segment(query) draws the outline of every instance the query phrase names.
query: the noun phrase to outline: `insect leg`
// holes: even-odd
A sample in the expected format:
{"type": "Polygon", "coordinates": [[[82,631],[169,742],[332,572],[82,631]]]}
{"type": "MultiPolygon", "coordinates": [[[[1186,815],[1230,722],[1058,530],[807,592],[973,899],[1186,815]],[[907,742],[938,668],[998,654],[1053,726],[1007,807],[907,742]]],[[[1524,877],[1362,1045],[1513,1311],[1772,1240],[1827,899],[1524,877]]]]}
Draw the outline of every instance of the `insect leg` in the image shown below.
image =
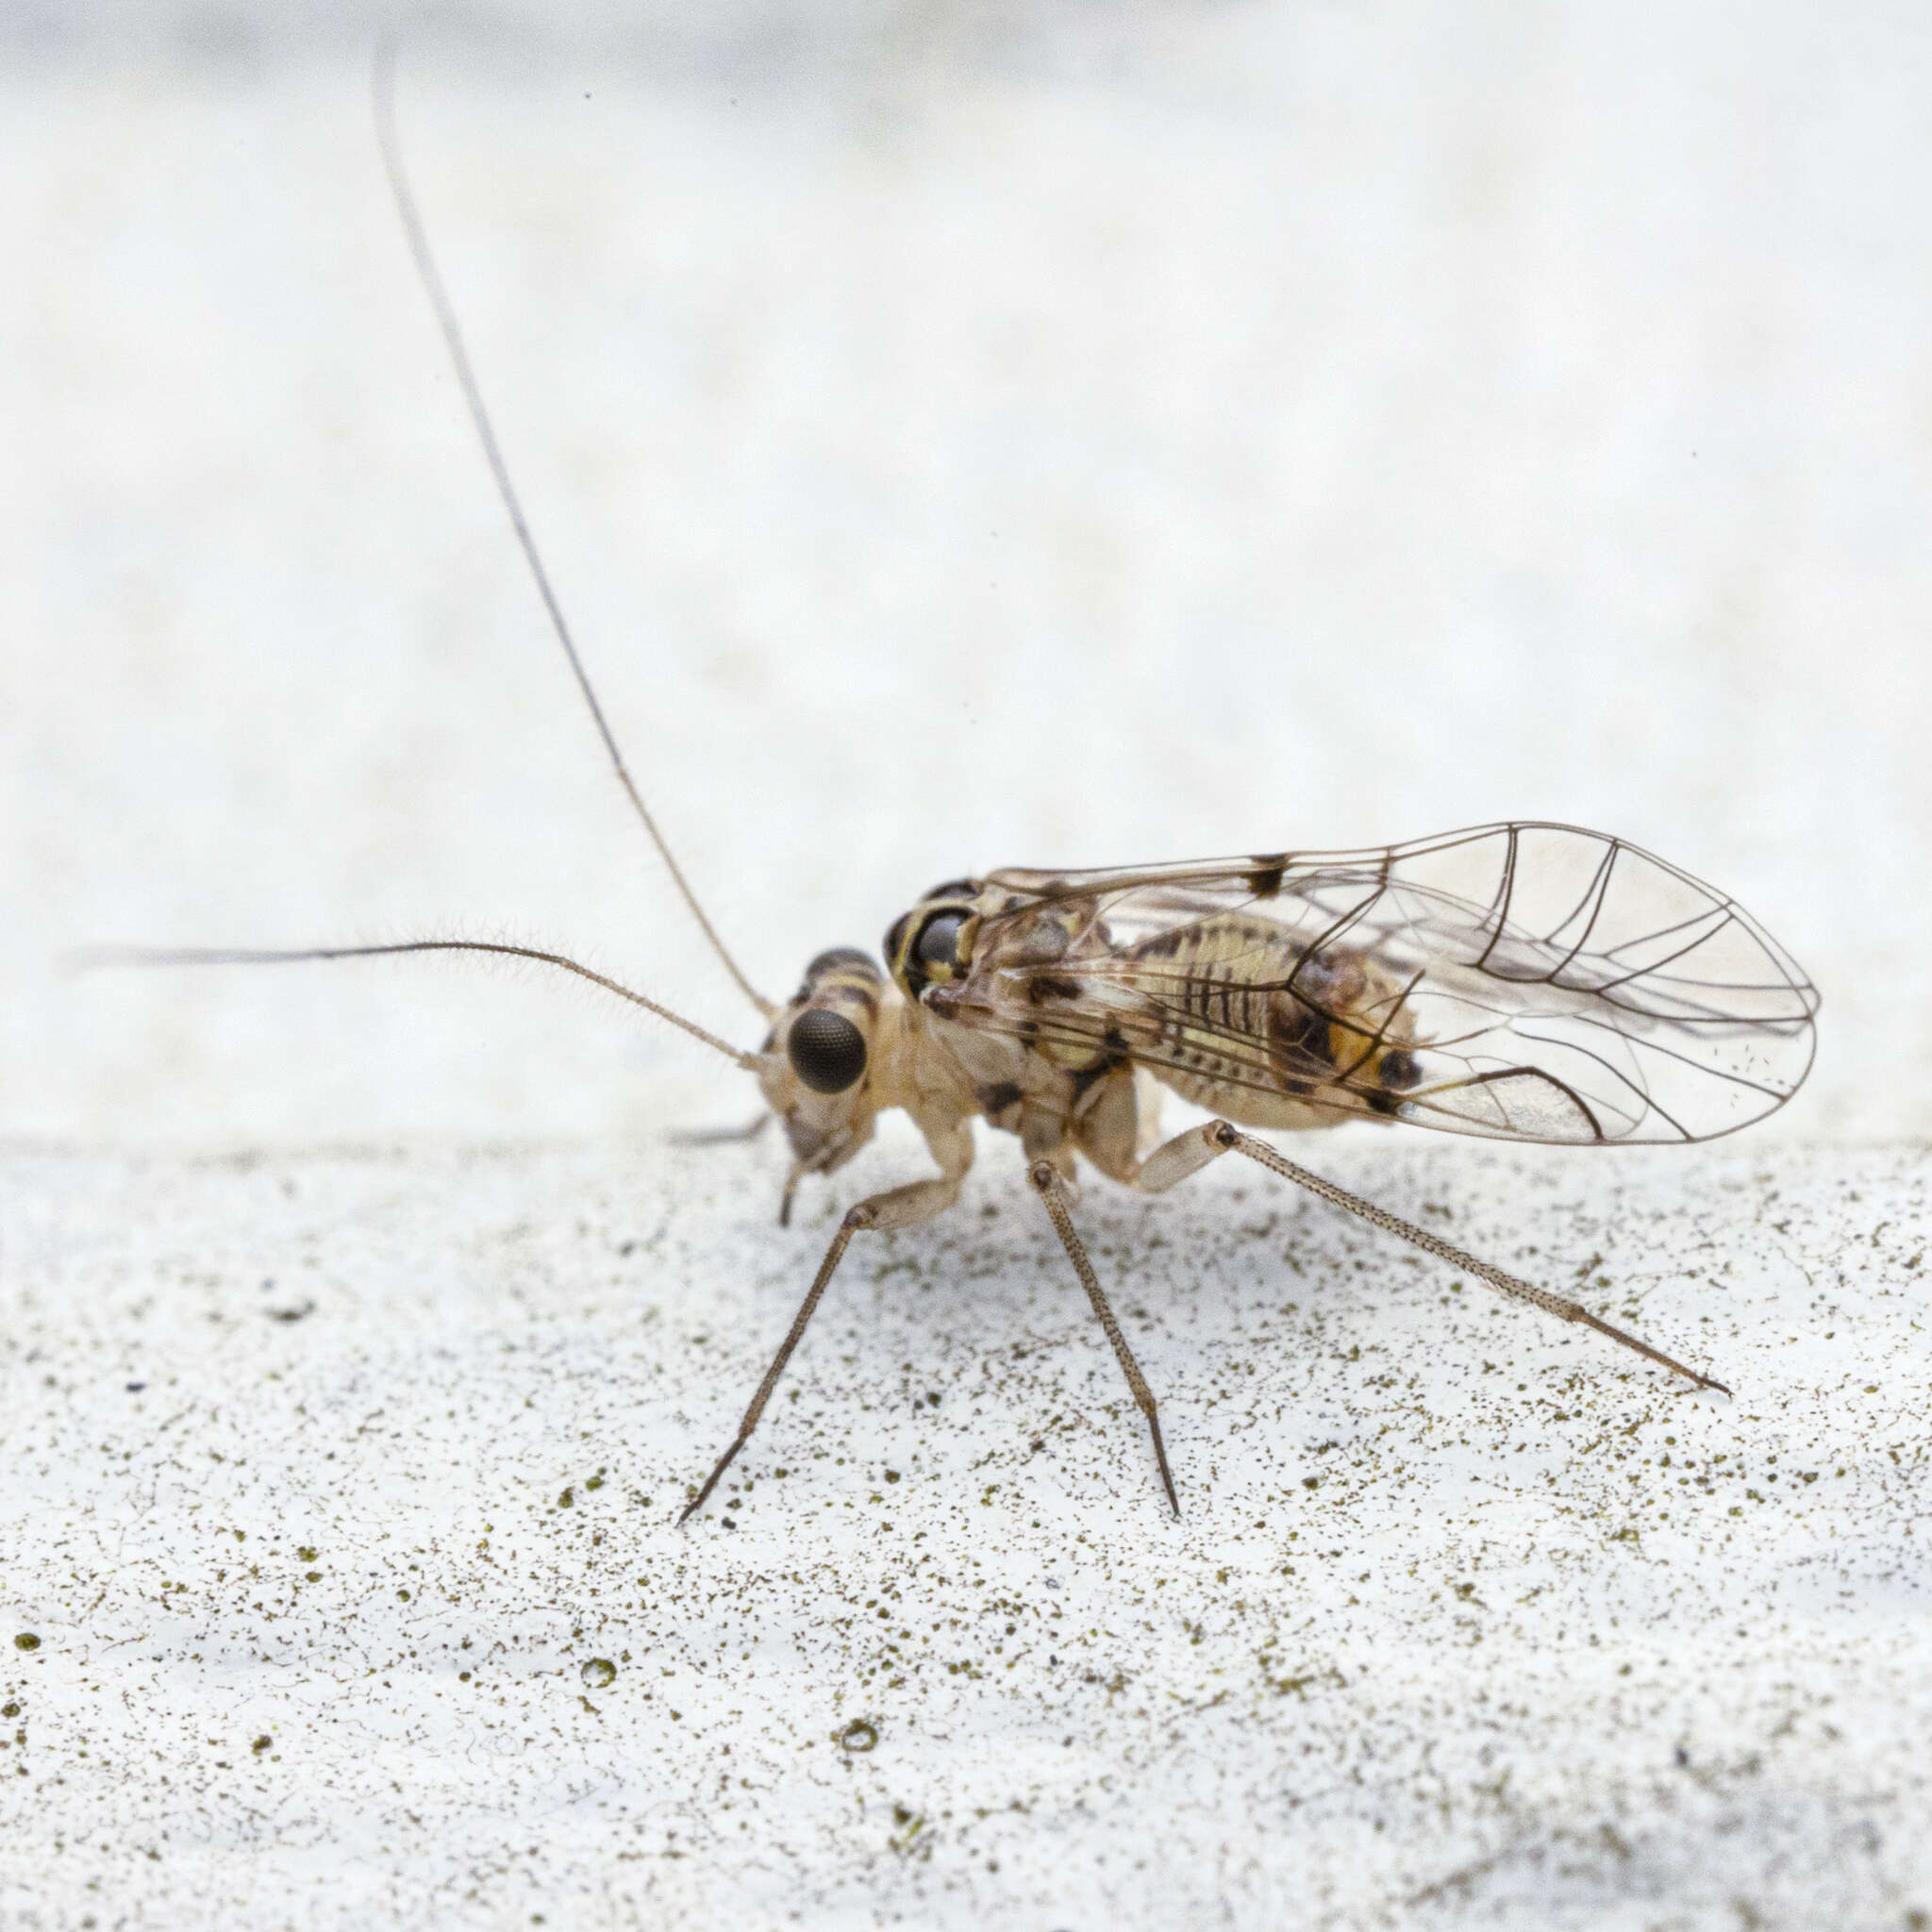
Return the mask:
{"type": "Polygon", "coordinates": [[[1134,1184],[1148,1191],[1158,1191],[1178,1182],[1224,1152],[1237,1151],[1332,1204],[1477,1277],[1508,1297],[1528,1303],[1564,1321],[1580,1323],[1705,1388],[1729,1394],[1728,1387],[1684,1365],[1625,1331],[1614,1326],[1577,1304],[1515,1277],[1285,1158],[1274,1148],[1219,1119],[1188,1131],[1155,1150],[1142,1165],[1134,1184]]]}
{"type": "Polygon", "coordinates": [[[1118,1324],[1066,1207],[1064,1183],[1051,1160],[1039,1159],[1030,1166],[1028,1179],[1041,1197],[1123,1370],[1135,1401],[1149,1425],[1161,1479],[1175,1517],[1179,1515],[1177,1497],[1158,1420],[1156,1401],[1118,1324]]]}
{"type": "Polygon", "coordinates": [[[758,1137],[773,1117],[769,1112],[763,1112],[744,1126],[675,1131],[664,1137],[671,1144],[692,1147],[729,1144],[749,1141],[758,1137]]]}
{"type": "Polygon", "coordinates": [[[736,1437],[721,1456],[695,1497],[677,1519],[681,1525],[704,1505],[741,1449],[752,1435],[788,1362],[810,1321],[855,1233],[865,1230],[887,1231],[915,1225],[941,1213],[957,1200],[962,1181],[959,1176],[941,1176],[901,1187],[855,1205],[844,1217],[826,1252],[814,1279],[741,1423],[736,1437]]]}

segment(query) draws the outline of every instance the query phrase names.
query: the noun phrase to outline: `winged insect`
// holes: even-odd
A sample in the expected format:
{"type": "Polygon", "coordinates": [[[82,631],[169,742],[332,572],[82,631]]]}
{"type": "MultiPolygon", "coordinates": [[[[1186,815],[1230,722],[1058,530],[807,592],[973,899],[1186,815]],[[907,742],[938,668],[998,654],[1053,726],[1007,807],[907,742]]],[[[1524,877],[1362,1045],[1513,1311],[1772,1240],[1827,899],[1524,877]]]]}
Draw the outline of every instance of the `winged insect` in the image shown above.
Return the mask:
{"type": "Polygon", "coordinates": [[[1071,1191],[1082,1159],[1117,1183],[1158,1194],[1234,1152],[1520,1301],[1595,1331],[1704,1389],[1724,1386],[1574,1303],[1498,1269],[1298,1165],[1255,1134],[1368,1120],[1512,1141],[1595,1146],[1704,1141],[1745,1127],[1785,1103],[1809,1071],[1819,994],[1790,956],[1733,900],[1661,859],[1597,831],[1524,820],[1354,852],[1260,852],[1228,859],[1080,872],[1004,869],[938,884],[890,927],[880,958],[842,945],[819,954],[782,1004],[757,991],[710,922],[636,787],[606,720],[523,512],[406,176],[394,126],[391,59],[382,58],[375,86],[378,136],[404,229],[485,455],[546,612],[617,777],[703,936],[766,1027],[757,1049],[744,1050],[575,959],[534,947],[444,939],[289,950],[117,949],[118,963],[268,963],[436,951],[511,955],[581,976],[684,1030],[754,1075],[791,1148],[780,1221],[802,1177],[837,1172],[870,1140],[881,1111],[903,1108],[922,1134],[938,1172],[857,1202],[845,1214],[736,1432],[679,1519],[700,1509],[745,1443],[854,1239],[920,1225],[954,1205],[974,1155],[974,1120],[1019,1138],[1028,1174],[1146,1421],[1165,1496],[1179,1510],[1155,1401],[1074,1224],[1071,1191]],[[1157,1122],[1163,1089],[1216,1116],[1163,1141],[1157,1122]]]}

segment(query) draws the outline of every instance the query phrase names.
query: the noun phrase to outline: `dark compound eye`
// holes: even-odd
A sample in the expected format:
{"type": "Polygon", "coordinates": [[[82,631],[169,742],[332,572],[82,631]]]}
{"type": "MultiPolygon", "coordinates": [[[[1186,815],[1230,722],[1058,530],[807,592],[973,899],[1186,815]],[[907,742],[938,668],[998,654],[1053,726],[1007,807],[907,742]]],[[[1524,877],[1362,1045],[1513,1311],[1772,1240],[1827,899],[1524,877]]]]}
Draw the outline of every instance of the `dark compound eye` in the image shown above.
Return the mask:
{"type": "Polygon", "coordinates": [[[808,1008],[792,1023],[787,1037],[787,1054],[791,1068],[803,1084],[816,1092],[829,1094],[844,1091],[857,1084],[865,1074],[868,1054],[864,1038],[853,1022],[824,1008],[808,1008]]]}
{"type": "Polygon", "coordinates": [[[922,966],[928,969],[952,967],[957,964],[957,943],[959,931],[967,915],[954,910],[933,915],[922,928],[915,946],[916,958],[922,966]]]}

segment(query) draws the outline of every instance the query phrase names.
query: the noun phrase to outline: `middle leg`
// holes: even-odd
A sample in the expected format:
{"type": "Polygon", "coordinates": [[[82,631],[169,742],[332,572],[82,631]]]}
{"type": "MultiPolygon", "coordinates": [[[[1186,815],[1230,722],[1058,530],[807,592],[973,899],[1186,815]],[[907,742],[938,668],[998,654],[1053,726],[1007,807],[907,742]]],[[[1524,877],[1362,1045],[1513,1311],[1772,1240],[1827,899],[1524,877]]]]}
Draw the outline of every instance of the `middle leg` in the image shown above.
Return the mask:
{"type": "Polygon", "coordinates": [[[1160,1475],[1173,1511],[1178,1517],[1178,1502],[1158,1418],[1157,1403],[1121,1329],[1073,1222],[1067,1206],[1064,1182],[1052,1161],[1041,1158],[1031,1164],[1028,1180],[1040,1195],[1124,1374],[1136,1404],[1148,1424],[1160,1475]]]}

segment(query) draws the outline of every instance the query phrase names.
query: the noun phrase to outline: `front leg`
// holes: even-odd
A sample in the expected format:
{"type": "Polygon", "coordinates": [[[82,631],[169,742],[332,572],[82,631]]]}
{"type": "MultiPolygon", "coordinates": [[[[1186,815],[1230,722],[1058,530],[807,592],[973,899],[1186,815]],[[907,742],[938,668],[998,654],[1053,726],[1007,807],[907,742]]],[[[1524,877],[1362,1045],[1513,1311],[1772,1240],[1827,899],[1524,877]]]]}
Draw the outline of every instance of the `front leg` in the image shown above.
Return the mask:
{"type": "Polygon", "coordinates": [[[806,1329],[854,1234],[863,1230],[885,1232],[917,1225],[939,1215],[957,1201],[965,1175],[962,1171],[908,1184],[859,1202],[847,1212],[788,1332],[741,1420],[737,1435],[718,1460],[701,1489],[677,1520],[681,1524],[703,1506],[732,1461],[752,1434],[781,1374],[806,1329]]]}

